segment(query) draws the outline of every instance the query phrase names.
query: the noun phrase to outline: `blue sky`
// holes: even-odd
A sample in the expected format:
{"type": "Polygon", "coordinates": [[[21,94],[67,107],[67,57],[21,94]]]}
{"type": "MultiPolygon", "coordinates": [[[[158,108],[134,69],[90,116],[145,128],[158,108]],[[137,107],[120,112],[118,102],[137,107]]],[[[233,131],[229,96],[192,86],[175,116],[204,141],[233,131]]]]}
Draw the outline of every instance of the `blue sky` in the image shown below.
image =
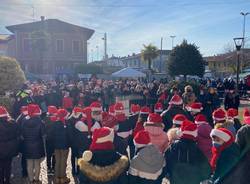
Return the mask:
{"type": "MultiPolygon", "coordinates": [[[[160,48],[160,38],[163,37],[163,49],[171,49],[171,42],[170,35],[176,35],[175,44],[179,44],[185,38],[189,42],[194,43],[199,47],[202,54],[206,56],[220,53],[224,51],[225,45],[233,45],[233,37],[242,36],[242,30],[243,18],[240,14],[241,11],[250,11],[250,0],[70,0],[0,0],[0,33],[8,33],[4,26],[32,21],[33,5],[35,12],[35,18],[37,21],[42,14],[47,18],[55,18],[75,24],[91,28],[96,31],[90,41],[89,48],[90,59],[93,54],[94,61],[98,54],[100,59],[103,55],[103,42],[102,38],[105,31],[108,36],[108,55],[123,56],[140,52],[143,44],[152,43],[160,48]]],[[[248,14],[246,28],[246,37],[250,37],[250,16],[248,14]]],[[[248,43],[250,46],[250,38],[248,43]]]]}

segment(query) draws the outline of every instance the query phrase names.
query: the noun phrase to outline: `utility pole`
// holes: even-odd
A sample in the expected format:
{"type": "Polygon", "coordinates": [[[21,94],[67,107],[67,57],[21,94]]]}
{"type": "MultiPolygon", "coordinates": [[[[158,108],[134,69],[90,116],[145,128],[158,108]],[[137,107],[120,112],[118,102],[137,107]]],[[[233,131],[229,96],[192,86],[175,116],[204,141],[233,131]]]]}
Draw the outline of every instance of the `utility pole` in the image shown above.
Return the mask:
{"type": "Polygon", "coordinates": [[[169,37],[172,39],[172,51],[174,47],[174,38],[177,36],[173,35],[169,37]]]}
{"type": "Polygon", "coordinates": [[[160,66],[159,71],[161,74],[162,70],[162,48],[163,42],[163,38],[161,36],[161,45],[160,49],[161,47],[160,54],[160,66]]]}
{"type": "Polygon", "coordinates": [[[104,37],[102,38],[104,41],[104,59],[103,57],[104,60],[108,59],[107,50],[107,33],[104,33],[104,37]]]}
{"type": "Polygon", "coordinates": [[[243,66],[245,60],[244,53],[245,38],[245,31],[246,17],[249,13],[250,15],[250,12],[245,12],[247,13],[242,12],[240,13],[243,17],[243,36],[242,51],[242,60],[241,64],[242,62],[241,67],[241,73],[243,69],[243,66]]]}

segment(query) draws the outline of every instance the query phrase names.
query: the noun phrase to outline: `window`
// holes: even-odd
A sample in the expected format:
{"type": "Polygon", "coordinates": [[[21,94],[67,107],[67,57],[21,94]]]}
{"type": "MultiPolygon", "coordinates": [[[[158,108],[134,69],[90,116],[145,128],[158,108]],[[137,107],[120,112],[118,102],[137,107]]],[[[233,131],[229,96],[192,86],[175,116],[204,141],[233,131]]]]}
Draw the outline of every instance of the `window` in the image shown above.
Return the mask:
{"type": "Polygon", "coordinates": [[[23,50],[26,51],[31,51],[32,49],[32,40],[30,39],[24,39],[23,42],[23,50]]]}
{"type": "Polygon", "coordinates": [[[63,52],[64,48],[64,40],[56,40],[56,51],[59,52],[63,52]]]}
{"type": "Polygon", "coordinates": [[[138,65],[137,64],[137,61],[135,59],[134,61],[134,66],[138,65]]]}
{"type": "Polygon", "coordinates": [[[80,51],[80,43],[81,42],[77,41],[74,40],[72,45],[73,49],[72,47],[73,53],[79,53],[80,51]]]}

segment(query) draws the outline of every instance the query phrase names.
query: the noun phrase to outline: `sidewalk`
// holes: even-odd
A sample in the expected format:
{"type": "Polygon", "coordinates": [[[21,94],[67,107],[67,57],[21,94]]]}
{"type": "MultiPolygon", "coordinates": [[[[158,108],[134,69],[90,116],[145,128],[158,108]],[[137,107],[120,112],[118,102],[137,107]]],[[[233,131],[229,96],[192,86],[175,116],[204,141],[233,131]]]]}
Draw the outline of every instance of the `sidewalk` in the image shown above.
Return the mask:
{"type": "MultiPolygon", "coordinates": [[[[24,179],[22,178],[21,171],[21,158],[20,156],[13,158],[12,169],[12,176],[11,183],[14,184],[24,184],[29,183],[24,179]]],[[[41,165],[41,168],[40,179],[42,182],[42,184],[54,184],[53,180],[53,176],[49,176],[49,178],[48,179],[47,173],[46,160],[44,160],[41,165]]],[[[67,168],[67,175],[70,179],[71,180],[70,184],[77,184],[71,174],[71,163],[70,159],[71,155],[69,153],[67,168]]]]}

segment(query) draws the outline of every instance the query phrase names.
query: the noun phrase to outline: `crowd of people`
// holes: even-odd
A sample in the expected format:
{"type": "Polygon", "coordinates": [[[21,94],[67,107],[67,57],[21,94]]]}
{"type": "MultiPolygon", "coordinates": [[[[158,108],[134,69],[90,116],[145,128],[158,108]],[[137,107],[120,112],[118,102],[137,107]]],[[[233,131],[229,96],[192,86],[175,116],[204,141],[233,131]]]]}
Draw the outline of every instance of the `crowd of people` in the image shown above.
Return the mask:
{"type": "Polygon", "coordinates": [[[45,83],[27,83],[15,95],[16,100],[13,106],[13,114],[9,113],[4,106],[0,106],[0,184],[10,184],[11,164],[14,157],[20,154],[22,158],[21,166],[23,176],[31,184],[43,183],[39,180],[41,162],[46,158],[48,175],[53,175],[55,184],[65,184],[71,182],[66,173],[67,159],[71,151],[71,157],[72,175],[76,177],[80,184],[132,184],[139,183],[159,184],[163,183],[180,184],[221,183],[233,169],[244,155],[248,154],[250,145],[250,110],[245,108],[243,114],[243,123],[238,119],[238,109],[240,104],[239,95],[230,85],[225,88],[224,108],[221,108],[220,98],[216,91],[217,86],[210,81],[202,81],[197,95],[191,86],[186,86],[183,92],[174,85],[169,91],[166,81],[154,81],[150,83],[134,80],[124,80],[112,81],[96,79],[84,82],[58,83],[54,81],[45,83]],[[130,104],[129,114],[125,112],[125,104],[120,101],[114,101],[117,94],[123,95],[130,94],[136,94],[143,97],[143,104],[130,104]],[[154,104],[148,104],[148,98],[156,98],[154,104]]]}

